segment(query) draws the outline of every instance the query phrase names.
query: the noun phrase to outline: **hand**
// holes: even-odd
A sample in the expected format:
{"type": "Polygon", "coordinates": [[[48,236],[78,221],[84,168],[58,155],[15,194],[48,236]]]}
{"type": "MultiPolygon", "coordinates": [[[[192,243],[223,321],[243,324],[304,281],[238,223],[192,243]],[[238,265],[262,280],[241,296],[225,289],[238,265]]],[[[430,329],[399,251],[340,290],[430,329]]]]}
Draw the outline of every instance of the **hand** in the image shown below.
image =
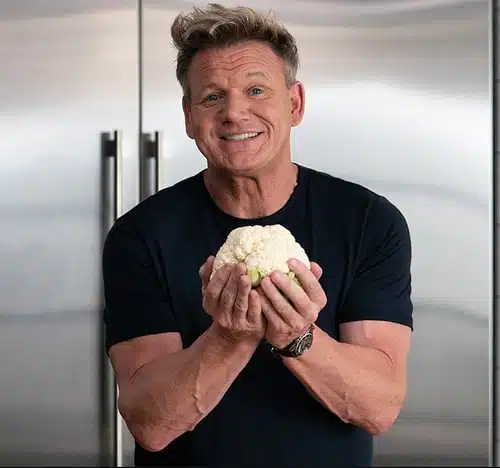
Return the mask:
{"type": "Polygon", "coordinates": [[[245,264],[225,265],[216,272],[210,281],[210,277],[213,269],[214,256],[210,256],[200,270],[200,276],[202,283],[203,308],[213,319],[222,336],[234,340],[248,340],[258,342],[264,337],[266,324],[262,311],[259,295],[252,287],[250,277],[246,274],[247,270],[245,264]]]}
{"type": "Polygon", "coordinates": [[[321,310],[326,306],[327,298],[318,280],[322,274],[322,268],[312,261],[310,270],[300,261],[293,259],[288,262],[290,270],[294,272],[301,285],[298,285],[282,272],[276,271],[262,280],[258,289],[262,305],[262,311],[266,318],[268,323],[266,330],[265,339],[272,345],[280,349],[285,347],[298,337],[305,333],[316,320],[321,310]]]}

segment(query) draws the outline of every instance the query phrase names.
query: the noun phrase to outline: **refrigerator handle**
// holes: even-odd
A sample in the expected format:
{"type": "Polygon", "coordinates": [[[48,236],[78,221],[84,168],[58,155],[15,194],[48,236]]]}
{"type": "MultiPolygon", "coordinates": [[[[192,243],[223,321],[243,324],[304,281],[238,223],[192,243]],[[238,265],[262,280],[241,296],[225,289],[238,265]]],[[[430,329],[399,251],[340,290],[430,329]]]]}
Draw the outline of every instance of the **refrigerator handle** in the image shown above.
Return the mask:
{"type": "Polygon", "coordinates": [[[140,182],[140,198],[142,200],[159,191],[161,187],[163,174],[163,157],[162,152],[163,134],[159,131],[141,134],[141,149],[140,182]]]}
{"type": "Polygon", "coordinates": [[[106,179],[103,184],[106,191],[106,206],[110,210],[107,214],[106,226],[108,230],[110,229],[121,214],[122,210],[122,163],[123,159],[122,144],[122,133],[119,129],[112,132],[107,132],[102,134],[102,144],[106,179]]]}
{"type": "Polygon", "coordinates": [[[154,154],[156,167],[155,188],[156,192],[160,190],[162,185],[164,164],[164,160],[162,151],[163,143],[163,133],[159,131],[154,132],[155,138],[155,152],[154,154]]]}
{"type": "MultiPolygon", "coordinates": [[[[102,417],[101,426],[101,454],[103,458],[101,466],[123,466],[122,419],[118,411],[118,388],[111,362],[103,349],[101,368],[101,413],[102,417]]],[[[122,166],[123,160],[122,133],[119,129],[114,131],[102,133],[101,138],[103,173],[102,187],[103,191],[103,240],[116,221],[122,214],[122,166]]],[[[104,326],[101,320],[102,336],[101,342],[104,346],[104,326]]]]}

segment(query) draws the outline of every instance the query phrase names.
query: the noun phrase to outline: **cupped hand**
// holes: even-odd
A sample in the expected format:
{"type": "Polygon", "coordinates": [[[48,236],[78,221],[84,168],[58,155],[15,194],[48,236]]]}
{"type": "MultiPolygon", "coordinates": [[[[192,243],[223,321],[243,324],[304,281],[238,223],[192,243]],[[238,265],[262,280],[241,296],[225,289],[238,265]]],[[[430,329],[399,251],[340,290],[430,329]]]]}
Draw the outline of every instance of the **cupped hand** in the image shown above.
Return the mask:
{"type": "Polygon", "coordinates": [[[245,264],[226,265],[216,271],[211,279],[214,257],[210,256],[200,270],[200,275],[203,300],[202,304],[205,312],[211,316],[218,329],[224,337],[236,340],[252,340],[259,341],[265,336],[266,322],[263,312],[258,292],[253,290],[250,278],[247,274],[247,270],[245,264]]]}
{"type": "Polygon", "coordinates": [[[291,259],[288,263],[291,271],[295,273],[300,285],[295,282],[282,272],[276,271],[262,280],[258,290],[262,306],[262,312],[267,320],[265,339],[276,348],[281,349],[285,347],[298,337],[305,333],[316,320],[320,312],[327,305],[327,297],[319,281],[322,274],[322,268],[315,262],[311,262],[311,269],[296,259],[291,259]]]}

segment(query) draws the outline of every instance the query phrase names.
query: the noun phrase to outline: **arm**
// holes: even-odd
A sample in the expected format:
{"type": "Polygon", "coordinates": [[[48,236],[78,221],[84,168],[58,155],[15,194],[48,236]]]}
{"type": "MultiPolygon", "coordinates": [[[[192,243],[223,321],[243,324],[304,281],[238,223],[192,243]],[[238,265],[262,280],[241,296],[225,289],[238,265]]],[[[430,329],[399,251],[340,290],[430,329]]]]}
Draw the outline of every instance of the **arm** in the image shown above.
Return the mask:
{"type": "Polygon", "coordinates": [[[167,285],[155,265],[159,264],[154,257],[154,241],[150,243],[133,228],[126,219],[118,221],[108,235],[103,251],[103,274],[106,304],[104,314],[106,329],[106,343],[119,387],[119,410],[137,442],[150,451],[159,451],[186,431],[191,430],[214,408],[251,357],[264,333],[264,322],[257,293],[251,291],[251,282],[242,269],[235,267],[221,268],[209,282],[213,257],[200,270],[203,286],[203,308],[213,319],[212,325],[186,350],[183,346],[167,285]]]}
{"type": "Polygon", "coordinates": [[[227,339],[215,324],[213,325],[187,349],[183,349],[179,333],[170,333],[147,336],[114,345],[110,350],[110,356],[117,378],[119,389],[119,410],[134,437],[146,450],[159,451],[185,432],[191,430],[216,406],[235,379],[248,362],[257,347],[257,341],[238,341],[227,339]]]}
{"type": "MultiPolygon", "coordinates": [[[[367,217],[355,273],[343,305],[336,313],[340,324],[340,341],[335,340],[319,328],[315,326],[313,346],[299,358],[284,358],[284,362],[315,398],[344,421],[362,427],[372,434],[378,434],[388,429],[396,419],[405,399],[407,363],[411,339],[412,315],[410,271],[411,252],[409,234],[406,223],[400,212],[385,199],[379,198],[373,205],[367,217]]],[[[274,272],[269,281],[263,281],[263,311],[272,326],[268,333],[279,349],[308,329],[310,324],[315,322],[319,312],[326,304],[327,299],[318,281],[322,273],[321,268],[313,263],[310,271],[303,265],[290,261],[290,267],[297,275],[304,289],[298,288],[283,275],[274,272]],[[292,300],[293,305],[283,300],[283,294],[292,300]]]]}
{"type": "Polygon", "coordinates": [[[341,325],[341,342],[333,339],[319,328],[315,326],[313,346],[299,358],[283,358],[284,363],[297,377],[316,399],[345,422],[362,427],[372,434],[376,435],[387,430],[395,421],[402,406],[406,393],[406,364],[412,330],[405,326],[388,322],[360,321],[341,325]]]}

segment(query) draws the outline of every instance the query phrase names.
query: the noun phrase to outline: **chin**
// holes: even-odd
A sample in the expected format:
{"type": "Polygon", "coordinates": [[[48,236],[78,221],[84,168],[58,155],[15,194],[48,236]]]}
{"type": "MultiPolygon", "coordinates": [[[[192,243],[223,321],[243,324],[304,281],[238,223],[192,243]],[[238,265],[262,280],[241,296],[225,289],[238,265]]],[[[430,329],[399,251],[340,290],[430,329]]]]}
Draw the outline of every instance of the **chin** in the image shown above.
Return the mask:
{"type": "Polygon", "coordinates": [[[228,161],[227,168],[230,172],[237,174],[245,175],[249,175],[254,174],[260,171],[269,165],[271,161],[270,157],[265,157],[265,155],[252,155],[244,156],[240,154],[234,156],[228,161]]]}

